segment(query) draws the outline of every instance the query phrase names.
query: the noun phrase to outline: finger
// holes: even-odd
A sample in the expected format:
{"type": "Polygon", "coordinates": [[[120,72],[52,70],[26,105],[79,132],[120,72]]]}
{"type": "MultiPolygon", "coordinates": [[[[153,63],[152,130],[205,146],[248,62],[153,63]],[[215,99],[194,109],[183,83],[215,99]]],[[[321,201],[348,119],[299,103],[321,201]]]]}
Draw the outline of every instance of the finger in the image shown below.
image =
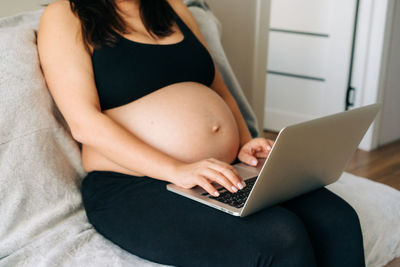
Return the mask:
{"type": "Polygon", "coordinates": [[[254,154],[258,158],[266,158],[269,154],[271,151],[274,144],[274,141],[267,139],[269,145],[267,146],[266,150],[264,149],[260,149],[262,150],[254,154]]]}
{"type": "Polygon", "coordinates": [[[211,158],[209,159],[208,160],[214,163],[223,165],[224,166],[234,172],[237,177],[239,177],[240,181],[244,181],[243,180],[240,175],[238,171],[231,165],[225,162],[217,160],[218,159],[211,158]]]}
{"type": "Polygon", "coordinates": [[[260,146],[256,148],[255,151],[256,152],[262,152],[264,150],[262,146],[260,146]]]}
{"type": "Polygon", "coordinates": [[[224,174],[232,183],[240,189],[243,189],[246,185],[246,184],[241,176],[237,170],[231,165],[225,162],[214,159],[211,160],[217,161],[216,162],[216,166],[220,172],[224,174]],[[221,169],[217,167],[222,166],[222,169],[221,169]]]}
{"type": "Polygon", "coordinates": [[[236,188],[242,189],[246,186],[242,178],[235,168],[231,165],[225,162],[214,159],[210,159],[209,161],[213,164],[209,166],[209,167],[223,174],[236,188]]]}
{"type": "Polygon", "coordinates": [[[258,158],[266,158],[269,153],[264,151],[263,151],[262,152],[258,152],[254,155],[258,158]]]}
{"type": "Polygon", "coordinates": [[[272,150],[272,146],[273,147],[275,142],[273,140],[267,139],[269,144],[269,150],[272,150]]]}
{"type": "Polygon", "coordinates": [[[262,150],[268,153],[272,148],[273,144],[273,141],[268,139],[263,138],[259,138],[256,143],[258,146],[262,148],[262,150]]]}
{"type": "Polygon", "coordinates": [[[232,193],[236,193],[238,191],[237,187],[233,184],[221,173],[213,169],[209,168],[206,168],[202,174],[203,176],[212,181],[216,182],[225,188],[232,193]]]}
{"type": "Polygon", "coordinates": [[[254,156],[250,154],[243,151],[241,151],[238,156],[239,160],[242,162],[247,164],[251,166],[256,166],[258,162],[257,158],[254,156]]]}
{"type": "Polygon", "coordinates": [[[210,182],[204,177],[200,176],[197,181],[197,184],[201,187],[211,195],[217,197],[220,195],[219,193],[214,186],[212,186],[210,182]]]}

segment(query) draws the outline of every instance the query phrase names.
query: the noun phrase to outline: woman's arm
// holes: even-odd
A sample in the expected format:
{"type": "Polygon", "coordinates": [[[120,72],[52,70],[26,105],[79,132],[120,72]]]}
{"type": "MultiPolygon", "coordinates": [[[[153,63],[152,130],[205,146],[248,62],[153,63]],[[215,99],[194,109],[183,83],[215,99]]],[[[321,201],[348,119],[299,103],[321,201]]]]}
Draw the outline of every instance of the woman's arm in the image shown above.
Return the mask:
{"type": "Polygon", "coordinates": [[[56,1],[46,7],[41,18],[38,34],[38,48],[41,65],[49,91],[70,128],[72,135],[77,141],[93,147],[108,159],[129,170],[141,173],[150,177],[174,183],[183,187],[189,188],[199,185],[211,194],[217,192],[210,182],[214,181],[232,191],[232,184],[237,185],[242,180],[230,165],[215,159],[209,159],[190,164],[181,162],[145,143],[105,114],[101,112],[94,76],[90,51],[86,50],[82,39],[80,21],[72,12],[68,1],[56,1]]]}
{"type": "Polygon", "coordinates": [[[57,105],[67,122],[74,138],[81,143],[94,147],[110,160],[130,170],[138,172],[167,181],[173,176],[173,168],[180,164],[179,161],[146,144],[133,135],[109,117],[101,112],[97,91],[95,86],[91,55],[84,47],[81,32],[80,22],[71,11],[68,1],[58,1],[47,6],[42,15],[38,32],[38,48],[41,65],[50,92],[57,105]]]}

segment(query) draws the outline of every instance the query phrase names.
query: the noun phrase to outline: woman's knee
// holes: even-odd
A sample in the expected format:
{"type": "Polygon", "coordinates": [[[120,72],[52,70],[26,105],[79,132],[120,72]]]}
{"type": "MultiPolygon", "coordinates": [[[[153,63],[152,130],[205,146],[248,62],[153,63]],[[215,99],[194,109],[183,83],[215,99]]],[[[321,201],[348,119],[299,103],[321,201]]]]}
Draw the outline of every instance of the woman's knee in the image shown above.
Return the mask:
{"type": "Polygon", "coordinates": [[[322,266],[364,266],[364,254],[362,233],[358,214],[352,206],[340,197],[330,192],[326,192],[325,198],[320,198],[320,204],[317,212],[308,215],[304,218],[308,223],[309,234],[315,248],[315,252],[318,264],[322,266]]]}
{"type": "Polygon", "coordinates": [[[289,211],[285,211],[284,215],[276,218],[273,225],[267,225],[272,228],[268,236],[264,236],[260,235],[256,242],[254,242],[254,247],[250,248],[255,251],[255,266],[315,266],[315,258],[313,249],[307,232],[301,220],[294,214],[289,211]]]}
{"type": "Polygon", "coordinates": [[[300,217],[301,217],[311,234],[329,233],[350,229],[360,229],[360,224],[358,216],[356,212],[352,206],[340,197],[324,187],[320,189],[309,193],[287,202],[284,206],[295,213],[300,217]]]}
{"type": "Polygon", "coordinates": [[[342,200],[342,204],[337,208],[333,219],[331,222],[337,229],[333,230],[338,237],[342,236],[341,237],[346,240],[346,243],[354,249],[363,250],[363,243],[362,232],[359,218],[357,213],[353,207],[348,203],[342,200]]]}
{"type": "Polygon", "coordinates": [[[360,228],[360,221],[357,213],[355,209],[348,203],[344,201],[343,205],[340,210],[340,213],[343,218],[345,218],[345,222],[347,226],[351,226],[356,228],[360,228]]]}
{"type": "MultiPolygon", "coordinates": [[[[347,202],[335,194],[334,196],[332,196],[334,202],[330,205],[329,209],[326,209],[325,218],[320,218],[323,223],[325,221],[324,225],[328,226],[332,226],[337,231],[342,233],[347,232],[352,233],[355,235],[361,235],[361,230],[360,221],[357,213],[355,209],[347,202]]],[[[332,227],[329,228],[332,229],[332,227]]]]}

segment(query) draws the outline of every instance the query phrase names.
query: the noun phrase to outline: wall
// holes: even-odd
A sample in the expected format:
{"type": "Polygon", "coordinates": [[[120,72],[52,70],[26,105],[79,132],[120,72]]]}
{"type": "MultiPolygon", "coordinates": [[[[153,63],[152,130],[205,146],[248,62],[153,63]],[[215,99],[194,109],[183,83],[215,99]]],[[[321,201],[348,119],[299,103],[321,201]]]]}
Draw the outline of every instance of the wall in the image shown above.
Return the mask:
{"type": "Polygon", "coordinates": [[[378,144],[381,145],[389,143],[398,139],[400,139],[400,70],[400,2],[395,0],[394,14],[392,27],[391,38],[388,55],[388,63],[386,73],[386,78],[384,83],[382,119],[379,135],[378,144]]]}
{"type": "Polygon", "coordinates": [[[41,8],[41,5],[48,3],[53,1],[51,0],[1,0],[0,7],[0,17],[8,16],[17,13],[25,11],[33,10],[41,8]]]}

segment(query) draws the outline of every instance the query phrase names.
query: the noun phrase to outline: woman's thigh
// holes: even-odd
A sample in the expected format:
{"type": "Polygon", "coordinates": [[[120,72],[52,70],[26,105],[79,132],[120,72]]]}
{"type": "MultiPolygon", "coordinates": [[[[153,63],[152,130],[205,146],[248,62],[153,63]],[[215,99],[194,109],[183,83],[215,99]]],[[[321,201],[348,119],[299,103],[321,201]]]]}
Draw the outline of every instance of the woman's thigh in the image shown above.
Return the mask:
{"type": "Polygon", "coordinates": [[[354,209],[344,200],[326,188],[322,188],[287,201],[281,204],[281,206],[295,213],[303,222],[308,232],[315,251],[316,259],[319,266],[365,266],[362,234],[358,216],[354,209]]]}
{"type": "Polygon", "coordinates": [[[89,220],[94,226],[98,232],[131,253],[155,262],[178,266],[315,266],[315,257],[308,234],[301,220],[292,212],[279,206],[269,208],[244,218],[236,217],[167,191],[165,182],[149,178],[135,178],[125,179],[100,177],[92,178],[85,181],[82,190],[85,206],[89,220]]]}

